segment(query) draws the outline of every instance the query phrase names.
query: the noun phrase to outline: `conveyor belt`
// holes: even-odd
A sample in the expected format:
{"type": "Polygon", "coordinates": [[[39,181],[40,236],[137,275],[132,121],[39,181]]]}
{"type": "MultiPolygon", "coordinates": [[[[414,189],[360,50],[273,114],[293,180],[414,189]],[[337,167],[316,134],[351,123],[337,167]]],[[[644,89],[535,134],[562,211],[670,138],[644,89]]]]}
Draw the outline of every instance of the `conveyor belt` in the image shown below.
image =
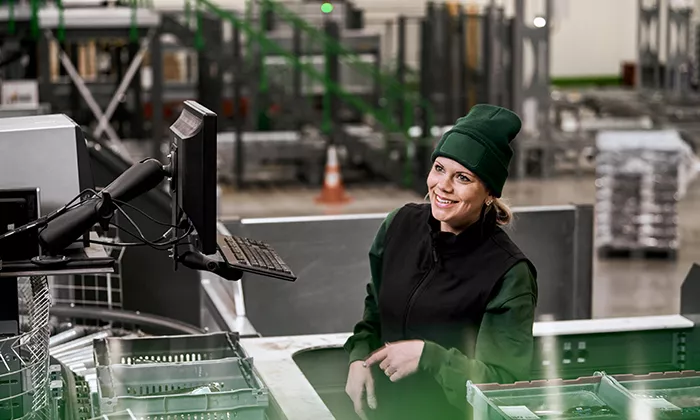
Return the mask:
{"type": "MultiPolygon", "coordinates": [[[[227,228],[233,233],[251,237],[270,243],[300,278],[293,284],[246,274],[242,281],[247,316],[255,329],[263,336],[351,332],[353,326],[361,316],[366,285],[370,278],[367,252],[384,215],[363,215],[363,216],[243,220],[241,224],[228,223],[227,228]]],[[[561,206],[545,208],[523,208],[516,212],[516,222],[511,233],[513,239],[533,261],[538,270],[539,296],[537,315],[549,319],[585,319],[591,317],[592,224],[592,207],[561,206]]]]}

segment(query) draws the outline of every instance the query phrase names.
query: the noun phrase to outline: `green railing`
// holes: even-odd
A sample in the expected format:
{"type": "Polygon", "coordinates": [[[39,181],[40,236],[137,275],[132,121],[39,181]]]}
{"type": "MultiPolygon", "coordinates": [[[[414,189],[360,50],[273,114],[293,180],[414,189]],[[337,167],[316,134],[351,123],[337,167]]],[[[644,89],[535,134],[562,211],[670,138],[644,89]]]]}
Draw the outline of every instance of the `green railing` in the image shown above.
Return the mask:
{"type": "MultiPolygon", "coordinates": [[[[330,103],[331,95],[363,114],[371,116],[380,127],[382,132],[404,135],[407,158],[404,163],[410,166],[412,154],[415,145],[408,135],[408,129],[415,123],[414,114],[419,108],[424,114],[424,118],[433,119],[430,105],[418,93],[415,89],[409,89],[398,83],[393,75],[383,73],[374,66],[363,61],[354,53],[324,32],[314,27],[282,5],[271,0],[257,0],[262,6],[287,23],[295,26],[313,41],[322,43],[324,56],[337,56],[339,61],[359,74],[369,77],[383,88],[385,93],[383,98],[387,106],[374,105],[347,91],[338,83],[329,77],[328,59],[324,70],[320,71],[268,38],[263,29],[255,28],[248,18],[242,18],[225,10],[208,0],[185,0],[185,13],[190,27],[191,17],[196,18],[195,45],[199,50],[204,49],[205,40],[202,34],[202,13],[213,14],[223,21],[228,21],[247,37],[249,42],[258,43],[264,58],[266,53],[281,57],[294,68],[313,81],[319,83],[325,88],[322,123],[322,130],[327,134],[331,133],[331,110],[330,103]],[[403,114],[402,123],[397,123],[396,104],[403,103],[403,114]]],[[[130,38],[135,41],[138,37],[138,29],[137,14],[138,8],[151,6],[150,0],[123,0],[132,8],[130,38]]],[[[31,29],[34,36],[39,36],[39,11],[44,0],[30,0],[31,10],[31,29]]],[[[55,0],[59,10],[59,24],[56,38],[63,41],[65,32],[63,21],[63,6],[61,0],[55,0]]],[[[9,27],[14,30],[13,6],[11,6],[9,27]]],[[[411,173],[407,165],[405,173],[411,173]]],[[[406,182],[411,182],[408,176],[406,182]]]]}
{"type": "Polygon", "coordinates": [[[329,36],[323,31],[313,26],[282,4],[272,0],[255,0],[261,5],[290,26],[297,28],[310,39],[323,44],[324,50],[337,56],[339,61],[358,73],[369,77],[372,81],[376,81],[386,92],[384,99],[387,105],[388,112],[393,118],[397,116],[396,111],[400,103],[404,103],[398,111],[403,113],[403,122],[401,131],[405,133],[411,126],[415,125],[414,113],[418,108],[428,113],[428,119],[432,114],[430,104],[420,94],[416,89],[411,89],[398,82],[395,75],[383,72],[376,67],[364,61],[356,54],[344,46],[337,40],[329,36]]]}
{"type": "Polygon", "coordinates": [[[251,27],[251,25],[233,14],[222,9],[208,0],[197,0],[197,2],[204,6],[206,11],[216,14],[220,19],[225,20],[236,26],[250,39],[257,43],[266,51],[273,52],[274,54],[282,57],[292,65],[299,68],[308,76],[312,79],[322,82],[328,90],[342,100],[360,111],[371,115],[383,124],[388,131],[395,132],[401,132],[402,128],[392,120],[385,110],[376,109],[368,104],[360,98],[345,91],[336,83],[330,80],[326,75],[321,73],[313,67],[303,62],[297,57],[277,44],[270,40],[261,32],[251,27]]]}
{"type": "MultiPolygon", "coordinates": [[[[224,10],[209,0],[196,0],[199,6],[205,11],[213,14],[237,27],[248,39],[248,44],[257,43],[264,57],[265,53],[270,53],[282,58],[294,68],[298,69],[312,81],[319,82],[324,86],[325,92],[323,99],[322,121],[321,128],[324,133],[331,134],[331,111],[330,100],[332,95],[351,107],[364,114],[372,117],[384,133],[393,133],[403,139],[404,154],[402,182],[408,187],[412,186],[414,173],[415,148],[430,134],[424,134],[421,139],[415,140],[408,135],[409,128],[415,125],[414,113],[421,109],[424,118],[428,120],[423,126],[432,127],[432,111],[428,102],[420,96],[416,90],[406,89],[396,81],[393,75],[384,74],[375,67],[360,60],[358,56],[322,31],[312,26],[280,4],[270,0],[257,0],[266,8],[283,20],[296,26],[314,41],[324,43],[321,49],[326,57],[333,55],[341,62],[379,82],[391,94],[383,99],[390,103],[403,102],[403,124],[397,123],[391,106],[383,107],[373,106],[361,98],[346,91],[335,81],[331,79],[328,65],[330,60],[325,60],[325,69],[321,71],[304,62],[298,57],[268,38],[262,25],[261,29],[254,28],[249,18],[244,19],[224,10]]],[[[390,152],[387,147],[389,138],[385,135],[385,153],[390,152]]]]}
{"type": "MultiPolygon", "coordinates": [[[[38,38],[40,29],[39,24],[39,11],[44,2],[41,0],[30,0],[29,2],[31,14],[30,15],[30,27],[31,35],[34,39],[38,38]]],[[[17,29],[16,24],[16,12],[15,8],[18,1],[14,0],[7,1],[8,15],[7,29],[9,34],[15,34],[17,29]]],[[[60,0],[57,0],[57,4],[59,11],[59,32],[64,33],[63,20],[63,8],[60,0]]],[[[5,6],[5,1],[0,0],[0,6],[5,6]]]]}
{"type": "MultiPolygon", "coordinates": [[[[403,181],[407,187],[412,185],[414,152],[416,144],[408,135],[408,129],[412,126],[414,109],[422,105],[425,112],[430,112],[426,102],[421,103],[421,98],[411,98],[405,91],[403,99],[406,104],[406,115],[405,124],[397,124],[388,108],[374,107],[361,98],[345,91],[341,86],[329,77],[327,59],[325,72],[321,72],[268,38],[265,33],[252,27],[250,23],[229,12],[222,9],[208,0],[196,0],[208,12],[216,15],[222,20],[228,21],[248,37],[248,41],[258,43],[262,51],[282,57],[292,66],[299,69],[307,76],[314,81],[321,82],[326,90],[323,109],[324,119],[323,128],[330,131],[327,123],[331,109],[328,103],[330,95],[334,95],[342,101],[364,114],[372,116],[381,126],[384,132],[402,135],[404,141],[405,152],[403,181]]],[[[331,53],[353,60],[356,56],[316,29],[311,27],[301,19],[291,14],[286,14],[287,18],[292,19],[298,24],[303,24],[307,32],[313,31],[315,38],[324,41],[324,51],[327,57],[331,53]]],[[[396,89],[398,84],[386,76],[378,74],[373,70],[368,70],[372,75],[381,77],[381,82],[396,89]]],[[[268,0],[260,0],[265,2],[268,7],[276,5],[268,0]]],[[[367,64],[363,63],[356,65],[361,68],[367,64]]]]}

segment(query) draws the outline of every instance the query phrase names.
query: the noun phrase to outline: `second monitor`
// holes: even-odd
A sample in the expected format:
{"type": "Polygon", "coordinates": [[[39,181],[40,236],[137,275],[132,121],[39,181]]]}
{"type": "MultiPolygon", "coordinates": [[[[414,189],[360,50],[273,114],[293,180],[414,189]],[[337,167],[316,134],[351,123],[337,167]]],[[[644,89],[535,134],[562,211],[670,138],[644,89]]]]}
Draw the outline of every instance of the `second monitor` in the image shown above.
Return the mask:
{"type": "Polygon", "coordinates": [[[217,117],[215,113],[194,101],[184,101],[184,108],[179,117],[170,128],[173,138],[171,146],[171,160],[172,180],[171,185],[173,224],[177,226],[185,214],[197,232],[195,247],[204,254],[210,255],[217,253],[217,232],[216,228],[217,214],[217,117]]]}
{"type": "MultiPolygon", "coordinates": [[[[184,101],[184,108],[179,117],[170,128],[173,138],[170,156],[170,166],[173,225],[178,226],[172,239],[180,238],[182,228],[194,228],[196,235],[190,235],[193,246],[204,255],[211,255],[220,252],[227,265],[226,269],[235,269],[263,276],[290,281],[296,280],[296,276],[270,245],[262,242],[240,237],[217,235],[217,115],[195,101],[184,101]],[[182,221],[189,221],[183,227],[182,221]]],[[[220,266],[210,260],[209,264],[220,266]]],[[[205,261],[198,257],[199,262],[205,261]]]]}

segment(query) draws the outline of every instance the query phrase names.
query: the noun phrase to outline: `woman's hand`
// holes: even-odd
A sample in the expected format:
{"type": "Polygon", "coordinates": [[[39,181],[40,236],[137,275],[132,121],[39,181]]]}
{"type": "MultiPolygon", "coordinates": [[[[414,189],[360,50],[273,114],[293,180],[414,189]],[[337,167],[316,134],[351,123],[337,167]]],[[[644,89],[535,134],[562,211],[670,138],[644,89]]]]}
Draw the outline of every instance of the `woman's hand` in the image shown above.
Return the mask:
{"type": "Polygon", "coordinates": [[[364,410],[366,406],[372,409],[376,409],[377,405],[373,380],[370,369],[365,366],[365,362],[360,360],[350,364],[348,377],[345,390],[348,395],[351,399],[353,403],[355,412],[363,420],[368,420],[364,410]]]}
{"type": "Polygon", "coordinates": [[[366,360],[365,364],[368,368],[375,364],[379,363],[379,367],[389,378],[393,383],[416,372],[418,369],[420,359],[424,346],[424,342],[420,340],[408,340],[392,343],[388,343],[382,348],[376,351],[366,360]]]}

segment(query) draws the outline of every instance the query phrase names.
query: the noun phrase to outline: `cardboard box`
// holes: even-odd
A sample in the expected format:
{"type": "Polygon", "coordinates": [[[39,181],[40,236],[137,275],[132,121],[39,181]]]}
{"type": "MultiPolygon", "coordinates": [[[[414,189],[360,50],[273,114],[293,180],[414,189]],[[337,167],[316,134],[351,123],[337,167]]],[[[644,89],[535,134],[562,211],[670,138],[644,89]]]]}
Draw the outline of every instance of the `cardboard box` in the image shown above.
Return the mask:
{"type": "Polygon", "coordinates": [[[8,80],[2,82],[1,90],[1,104],[6,105],[19,104],[35,106],[39,106],[39,95],[38,82],[35,80],[8,80]]]}

